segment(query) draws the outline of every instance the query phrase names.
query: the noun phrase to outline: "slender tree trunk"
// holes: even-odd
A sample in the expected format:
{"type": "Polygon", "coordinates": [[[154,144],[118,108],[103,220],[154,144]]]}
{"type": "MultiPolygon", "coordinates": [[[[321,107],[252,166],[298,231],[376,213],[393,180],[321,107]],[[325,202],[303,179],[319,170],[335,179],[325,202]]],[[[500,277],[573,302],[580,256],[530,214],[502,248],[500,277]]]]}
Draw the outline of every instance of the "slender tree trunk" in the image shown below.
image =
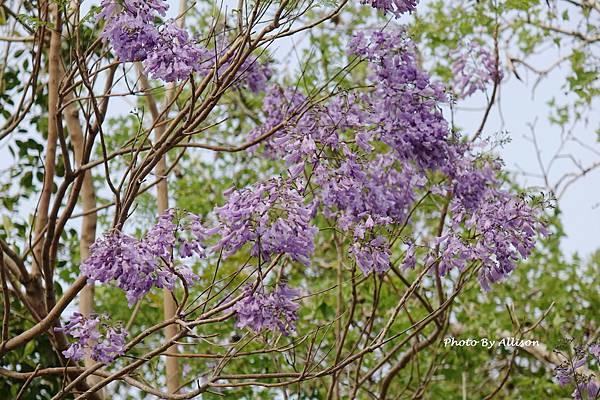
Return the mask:
{"type": "MultiPolygon", "coordinates": [[[[176,393],[180,386],[179,379],[179,367],[177,357],[166,357],[166,372],[167,388],[169,393],[176,393]]],[[[168,186],[165,178],[157,185],[157,200],[159,213],[168,209],[168,186]]],[[[164,301],[163,299],[164,318],[169,319],[175,315],[177,307],[171,293],[168,289],[164,289],[164,301]]],[[[164,157],[159,161],[155,169],[157,176],[162,177],[166,174],[166,161],[164,157]]],[[[165,328],[165,336],[168,338],[175,336],[178,332],[177,325],[170,325],[165,328]]],[[[173,345],[168,350],[169,354],[177,352],[177,346],[173,345]]]]}
{"type": "Polygon", "coordinates": [[[62,25],[60,8],[55,4],[42,5],[42,8],[47,7],[48,11],[47,19],[52,27],[50,34],[50,43],[48,55],[48,71],[49,75],[48,86],[48,127],[47,142],[45,147],[43,184],[36,210],[32,252],[33,256],[31,279],[27,286],[27,294],[34,307],[43,315],[47,314],[42,278],[44,273],[43,268],[42,251],[50,203],[54,181],[58,131],[59,118],[58,117],[59,87],[61,71],[60,66],[61,29],[62,25]]]}
{"type": "MultiPolygon", "coordinates": [[[[157,178],[164,178],[157,183],[157,202],[158,212],[162,213],[169,208],[168,193],[168,183],[166,177],[167,168],[166,165],[166,156],[163,156],[156,165],[155,171],[157,178]]],[[[166,357],[166,372],[167,388],[169,393],[176,393],[180,386],[179,379],[179,372],[178,359],[175,357],[166,357]]],[[[164,318],[169,319],[175,315],[177,307],[172,294],[168,289],[164,289],[163,296],[163,304],[164,318]]],[[[165,328],[165,335],[168,339],[174,336],[178,333],[177,325],[170,325],[165,328]]],[[[162,127],[156,130],[156,139],[159,140],[163,133],[162,127]]],[[[177,345],[173,345],[167,351],[173,353],[177,352],[177,345]]],[[[167,102],[171,96],[167,94],[167,102]]]]}

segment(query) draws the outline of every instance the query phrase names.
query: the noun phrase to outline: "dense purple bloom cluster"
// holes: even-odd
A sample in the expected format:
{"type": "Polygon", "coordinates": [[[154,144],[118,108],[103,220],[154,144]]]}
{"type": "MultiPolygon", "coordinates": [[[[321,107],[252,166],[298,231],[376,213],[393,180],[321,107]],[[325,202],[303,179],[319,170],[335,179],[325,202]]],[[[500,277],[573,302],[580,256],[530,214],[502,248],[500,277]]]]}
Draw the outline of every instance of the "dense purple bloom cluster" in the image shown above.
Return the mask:
{"type": "MultiPolygon", "coordinates": [[[[106,21],[102,36],[111,43],[121,62],[141,61],[151,77],[169,82],[186,79],[194,72],[208,74],[215,63],[215,52],[191,40],[187,32],[176,25],[174,21],[163,21],[159,18],[165,16],[169,5],[163,0],[124,0],[121,4],[115,0],[104,0],[101,5],[103,10],[98,15],[106,21]]],[[[243,81],[252,91],[261,91],[270,76],[270,70],[256,59],[247,58],[240,69],[243,81]]],[[[227,61],[221,68],[225,69],[230,65],[227,61]]],[[[217,51],[217,60],[221,55],[222,51],[217,51]]]]}
{"type": "Polygon", "coordinates": [[[129,13],[137,17],[146,22],[152,22],[156,17],[160,16],[164,17],[169,7],[167,3],[163,0],[123,0],[123,8],[129,13]]]}
{"type": "Polygon", "coordinates": [[[55,328],[76,339],[62,354],[67,358],[78,361],[84,358],[86,349],[90,352],[90,356],[93,360],[104,363],[109,363],[113,361],[115,357],[124,354],[125,342],[128,333],[121,328],[109,326],[104,322],[109,318],[105,315],[93,315],[87,318],[76,311],[70,318],[68,323],[61,328],[55,328]]]}
{"type": "Polygon", "coordinates": [[[378,237],[374,230],[378,226],[403,221],[407,214],[407,209],[413,200],[414,188],[423,182],[422,176],[416,173],[409,164],[400,169],[394,152],[375,154],[369,159],[360,155],[372,151],[369,132],[363,129],[368,115],[359,105],[358,99],[353,96],[333,98],[330,102],[308,112],[301,109],[307,99],[290,89],[285,90],[275,87],[267,92],[264,105],[268,117],[265,124],[250,134],[256,138],[274,130],[283,120],[287,122],[284,127],[275,131],[264,146],[266,154],[287,161],[291,177],[301,182],[305,164],[312,166],[312,180],[319,189],[314,192],[315,200],[314,205],[322,205],[325,216],[337,219],[338,225],[343,231],[354,231],[357,239],[353,252],[365,272],[384,272],[390,266],[384,259],[390,255],[387,243],[382,238],[367,240],[366,237],[378,237]],[[344,132],[356,132],[353,138],[359,149],[354,150],[343,136],[344,132]],[[368,256],[367,251],[376,248],[381,252],[374,258],[368,256]],[[337,155],[331,158],[324,156],[329,153],[337,155]]]}
{"type": "Polygon", "coordinates": [[[351,246],[350,251],[354,256],[357,264],[364,274],[368,275],[373,272],[378,273],[382,273],[388,270],[390,262],[389,258],[391,253],[386,239],[382,236],[378,236],[370,241],[362,241],[356,242],[351,246]]]}
{"type": "Polygon", "coordinates": [[[297,312],[299,308],[299,304],[293,300],[300,296],[299,290],[289,288],[287,285],[280,285],[273,292],[268,294],[262,289],[257,290],[253,292],[251,287],[245,288],[245,297],[232,308],[236,311],[237,321],[236,326],[240,328],[247,327],[258,333],[264,330],[274,331],[278,330],[282,333],[287,336],[290,331],[295,331],[295,323],[298,319],[297,312]]]}
{"type": "MultiPolygon", "coordinates": [[[[265,142],[265,154],[274,158],[281,157],[293,153],[285,151],[286,146],[290,140],[290,132],[287,131],[287,126],[283,129],[276,129],[285,122],[294,119],[299,113],[306,101],[306,97],[302,95],[295,89],[283,89],[276,85],[267,88],[263,103],[262,109],[267,117],[263,123],[249,133],[250,140],[257,140],[266,135],[271,135],[268,141],[265,142]]],[[[299,157],[296,158],[296,164],[299,160],[299,157]]]]}
{"type": "Polygon", "coordinates": [[[151,77],[163,80],[169,82],[185,79],[190,76],[192,72],[201,70],[202,61],[210,59],[210,51],[191,42],[186,31],[176,26],[174,22],[170,22],[164,26],[159,31],[159,36],[154,49],[147,56],[144,61],[144,65],[151,77]]]}
{"type": "Polygon", "coordinates": [[[456,151],[448,139],[448,126],[437,105],[446,98],[441,87],[431,82],[428,76],[417,67],[412,49],[403,33],[388,34],[377,32],[369,40],[361,33],[351,43],[351,53],[367,58],[376,71],[372,79],[375,91],[359,98],[353,95],[339,96],[306,112],[302,108],[307,100],[295,90],[274,87],[268,91],[264,105],[268,118],[264,124],[250,134],[254,138],[264,135],[285,121],[285,126],[275,131],[265,145],[266,154],[285,160],[289,166],[292,177],[297,177],[307,164],[311,166],[313,179],[319,189],[315,192],[316,204],[321,204],[326,217],[335,217],[341,230],[356,232],[352,252],[360,268],[367,274],[374,271],[382,274],[389,268],[389,248],[386,240],[376,232],[379,227],[404,222],[414,198],[414,191],[425,183],[424,168],[450,169],[450,157],[455,157],[456,151]],[[376,140],[391,147],[390,151],[372,154],[376,140]]]}
{"type": "Polygon", "coordinates": [[[361,0],[365,4],[369,4],[373,7],[378,9],[386,13],[390,13],[397,17],[405,13],[413,11],[417,7],[418,0],[361,0]]]}
{"type": "Polygon", "coordinates": [[[473,209],[470,199],[464,200],[456,197],[451,206],[452,213],[451,230],[439,240],[443,253],[443,257],[439,267],[442,274],[454,267],[461,269],[465,267],[467,262],[478,262],[482,265],[479,274],[479,280],[483,290],[490,290],[490,284],[500,281],[510,274],[516,267],[516,263],[519,259],[527,257],[535,246],[535,239],[538,234],[544,234],[545,230],[539,223],[536,214],[533,209],[520,199],[505,191],[493,188],[489,188],[483,196],[477,208],[473,209]],[[463,225],[472,233],[467,237],[461,234],[463,225]]]}
{"type": "Polygon", "coordinates": [[[119,12],[119,6],[121,6],[126,13],[138,19],[143,22],[152,22],[156,17],[165,16],[169,6],[162,0],[125,0],[121,1],[115,0],[102,0],[101,5],[101,11],[98,17],[108,20],[114,16],[119,12]]]}
{"type": "Polygon", "coordinates": [[[455,165],[453,184],[452,190],[455,196],[466,210],[476,210],[484,198],[488,193],[491,187],[501,185],[496,176],[499,170],[499,165],[490,164],[489,162],[485,162],[479,165],[471,157],[463,156],[455,165]]]}
{"type": "Polygon", "coordinates": [[[478,91],[484,91],[487,85],[503,78],[503,73],[497,65],[496,57],[492,54],[480,44],[476,42],[470,42],[466,47],[454,52],[454,59],[451,67],[453,75],[453,80],[452,85],[456,93],[462,98],[467,97],[478,91]]]}
{"type": "Polygon", "coordinates": [[[140,241],[119,231],[115,231],[100,238],[91,246],[89,258],[81,266],[81,272],[92,281],[106,283],[115,280],[118,287],[124,291],[130,304],[135,303],[157,283],[158,279],[156,275],[156,261],[146,247],[141,245],[140,241]]]}
{"type": "Polygon", "coordinates": [[[175,223],[176,211],[171,209],[160,216],[157,224],[149,230],[146,236],[140,240],[116,230],[99,239],[91,246],[90,255],[81,266],[81,272],[91,280],[103,283],[115,281],[117,286],[125,292],[130,306],[141,299],[152,287],[173,289],[178,274],[185,278],[188,285],[198,278],[186,265],[175,265],[173,258],[173,253],[178,247],[181,258],[186,258],[195,253],[200,257],[204,257],[203,233],[198,226],[197,216],[191,216],[192,224],[175,223]],[[184,236],[187,229],[192,231],[192,235],[184,236]]]}
{"type": "Polygon", "coordinates": [[[346,230],[350,228],[349,224],[357,222],[367,216],[371,217],[375,225],[403,222],[406,216],[410,205],[414,199],[414,189],[423,183],[423,178],[408,165],[400,171],[396,167],[393,152],[378,154],[368,161],[358,159],[354,153],[348,153],[348,158],[342,162],[338,168],[331,168],[321,165],[314,170],[315,181],[321,185],[320,198],[325,208],[326,215],[334,215],[336,209],[339,213],[342,229],[346,230]]]}
{"type": "Polygon", "coordinates": [[[287,181],[280,179],[273,179],[239,190],[232,190],[228,195],[228,200],[226,204],[215,209],[219,222],[219,232],[220,238],[217,248],[225,250],[225,255],[230,255],[236,252],[248,242],[254,243],[251,251],[252,255],[267,258],[274,254],[284,253],[289,255],[295,260],[308,265],[310,257],[315,249],[313,241],[318,229],[311,225],[311,210],[309,206],[305,205],[303,196],[287,181]]]}
{"type": "Polygon", "coordinates": [[[187,78],[192,72],[200,69],[203,57],[207,58],[208,50],[190,41],[187,32],[179,28],[171,21],[160,27],[155,24],[157,17],[165,15],[168,5],[162,0],[143,1],[139,0],[124,0],[122,7],[110,1],[102,2],[103,10],[100,15],[107,21],[102,36],[111,43],[117,55],[122,62],[135,61],[143,61],[146,69],[152,77],[169,82],[187,78]]]}
{"type": "Polygon", "coordinates": [[[368,39],[363,32],[356,35],[350,44],[350,53],[367,59],[375,72],[371,80],[376,87],[367,100],[370,112],[366,124],[376,127],[371,134],[394,149],[401,160],[412,161],[422,168],[435,169],[450,168],[456,156],[449,135],[449,127],[438,105],[447,101],[443,86],[430,80],[428,74],[420,69],[416,61],[414,47],[403,31],[392,32],[374,32],[368,39]]]}
{"type": "Polygon", "coordinates": [[[105,27],[102,36],[111,42],[116,53],[119,57],[121,61],[126,62],[140,61],[146,59],[156,46],[159,40],[159,33],[156,27],[129,13],[123,12],[111,18],[105,27]]]}

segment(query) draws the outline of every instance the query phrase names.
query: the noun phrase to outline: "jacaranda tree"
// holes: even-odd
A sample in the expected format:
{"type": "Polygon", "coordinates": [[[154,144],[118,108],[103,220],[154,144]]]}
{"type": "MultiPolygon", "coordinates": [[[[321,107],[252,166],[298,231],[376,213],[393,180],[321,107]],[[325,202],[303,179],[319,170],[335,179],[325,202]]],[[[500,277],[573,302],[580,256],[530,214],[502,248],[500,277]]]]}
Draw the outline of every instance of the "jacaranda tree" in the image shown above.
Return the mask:
{"type": "MultiPolygon", "coordinates": [[[[502,59],[501,13],[545,6],[537,1],[472,4],[486,28],[477,40],[437,40],[427,17],[400,24],[418,14],[416,0],[347,2],[287,1],[187,2],[174,4],[161,0],[104,0],[99,4],[61,0],[3,3],[0,18],[8,34],[0,37],[5,48],[0,81],[1,141],[15,161],[5,170],[0,188],[3,206],[0,255],[3,313],[0,353],[0,395],[4,398],[53,399],[113,398],[350,399],[526,397],[509,382],[518,351],[505,355],[467,395],[463,376],[454,376],[464,354],[443,347],[443,340],[488,324],[491,336],[510,336],[517,344],[542,325],[556,303],[543,304],[524,318],[506,303],[508,295],[520,301],[543,260],[558,270],[569,267],[556,244],[562,234],[552,195],[521,189],[506,172],[486,127],[500,87],[513,71],[502,59]],[[476,130],[468,133],[453,124],[456,102],[478,93],[487,93],[476,130]],[[436,59],[433,52],[448,47],[448,56],[436,59]],[[478,322],[473,307],[483,312],[478,322]]],[[[550,385],[552,371],[541,373],[540,393],[573,393],[581,398],[597,398],[597,345],[584,344],[572,358],[576,365],[558,367],[555,378],[570,389],[550,385]]],[[[598,93],[585,73],[573,109],[585,108],[598,93]]],[[[593,278],[596,259],[576,268],[593,278]]],[[[486,364],[486,354],[476,353],[469,362],[486,364]]],[[[430,18],[455,23],[438,9],[430,18]]],[[[592,1],[586,12],[599,14],[600,6],[592,1]]],[[[568,350],[555,361],[556,366],[569,360],[568,350]]],[[[586,322],[578,322],[570,333],[581,333],[586,322]]],[[[540,290],[554,291],[544,280],[540,290]]]]}

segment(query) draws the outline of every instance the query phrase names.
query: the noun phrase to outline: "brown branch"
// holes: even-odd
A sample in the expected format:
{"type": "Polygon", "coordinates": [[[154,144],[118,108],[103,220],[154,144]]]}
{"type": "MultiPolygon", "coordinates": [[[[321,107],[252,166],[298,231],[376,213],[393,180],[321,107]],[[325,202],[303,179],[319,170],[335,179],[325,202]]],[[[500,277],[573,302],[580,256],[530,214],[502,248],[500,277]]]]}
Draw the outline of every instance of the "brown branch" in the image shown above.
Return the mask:
{"type": "Polygon", "coordinates": [[[51,328],[60,317],[61,313],[68,307],[71,302],[79,292],[85,285],[88,279],[84,276],[80,276],[65,292],[61,299],[56,304],[39,323],[15,337],[8,340],[3,349],[0,349],[0,357],[7,352],[23,345],[51,328]]]}
{"type": "Polygon", "coordinates": [[[2,349],[5,343],[8,339],[9,332],[10,306],[10,300],[8,287],[7,282],[7,276],[6,265],[4,261],[4,253],[1,246],[0,249],[0,278],[2,287],[3,303],[3,316],[2,323],[1,340],[0,349],[2,349]]]}

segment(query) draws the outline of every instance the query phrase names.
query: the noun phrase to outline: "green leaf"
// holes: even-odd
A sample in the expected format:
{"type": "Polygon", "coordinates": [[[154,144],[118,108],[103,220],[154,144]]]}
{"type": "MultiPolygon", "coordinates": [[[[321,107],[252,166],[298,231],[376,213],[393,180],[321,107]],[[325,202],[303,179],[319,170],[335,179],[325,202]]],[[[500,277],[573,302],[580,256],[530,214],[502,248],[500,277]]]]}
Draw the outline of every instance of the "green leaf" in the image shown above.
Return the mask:
{"type": "Polygon", "coordinates": [[[26,358],[33,353],[36,347],[36,341],[34,340],[30,340],[25,346],[23,354],[24,358],[26,358]]]}

